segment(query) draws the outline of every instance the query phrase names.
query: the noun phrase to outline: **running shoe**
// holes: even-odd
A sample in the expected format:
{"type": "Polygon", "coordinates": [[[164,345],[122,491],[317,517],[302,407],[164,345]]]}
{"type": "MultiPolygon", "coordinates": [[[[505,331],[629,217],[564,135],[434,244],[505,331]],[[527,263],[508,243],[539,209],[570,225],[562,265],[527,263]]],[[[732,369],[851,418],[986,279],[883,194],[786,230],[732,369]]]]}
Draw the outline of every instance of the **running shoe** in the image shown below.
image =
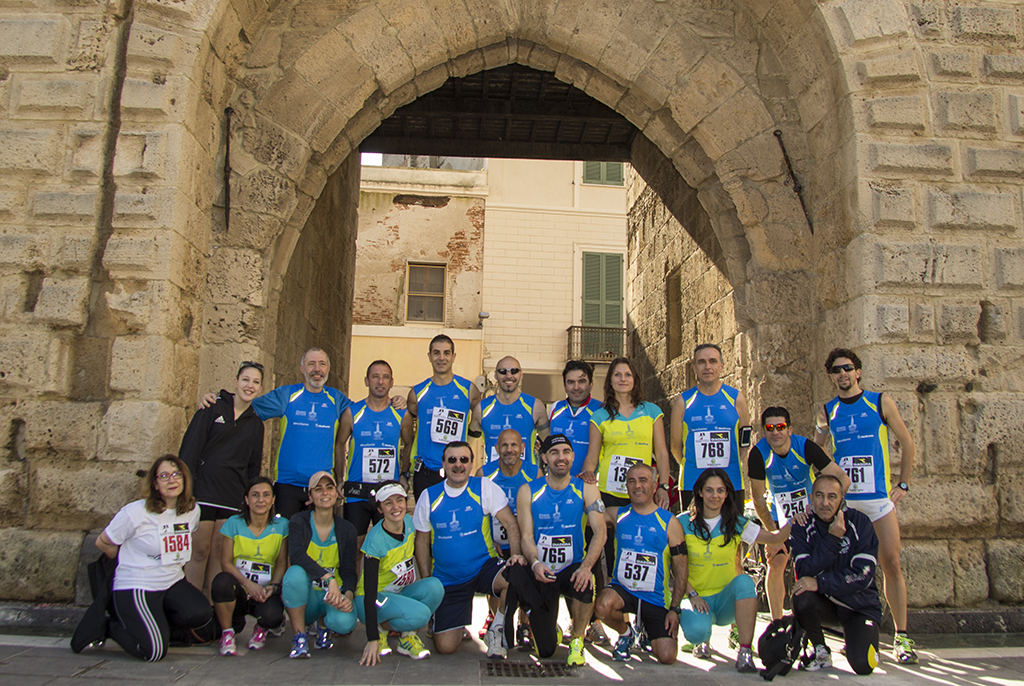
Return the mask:
{"type": "Polygon", "coordinates": [[[702,642],[694,645],[692,652],[693,656],[699,659],[705,659],[710,660],[712,653],[709,642],[702,642]]]}
{"type": "Polygon", "coordinates": [[[293,659],[300,658],[310,658],[310,654],[308,646],[308,637],[306,633],[299,633],[293,636],[292,644],[292,648],[288,656],[293,659]]]}
{"type": "Polygon", "coordinates": [[[235,633],[231,628],[222,632],[222,635],[220,641],[219,654],[222,656],[236,656],[237,654],[235,640],[235,633]]]}
{"type": "Polygon", "coordinates": [[[634,624],[634,632],[637,637],[636,644],[641,650],[649,653],[652,652],[652,646],[643,623],[638,617],[634,624]]]}
{"type": "Polygon", "coordinates": [[[730,627],[728,642],[730,649],[738,649],[740,644],[739,643],[739,638],[738,629],[736,624],[732,624],[730,627]]]}
{"type": "Polygon", "coordinates": [[[484,623],[479,631],[478,635],[481,640],[485,639],[486,634],[492,623],[494,618],[494,614],[489,611],[484,623]]]}
{"type": "Polygon", "coordinates": [[[628,627],[626,632],[620,635],[614,646],[612,653],[612,660],[620,662],[628,661],[630,658],[630,653],[635,641],[635,635],[631,626],[627,625],[628,627]]]}
{"type": "Polygon", "coordinates": [[[419,660],[430,657],[430,652],[424,645],[418,635],[414,632],[408,632],[402,634],[397,647],[397,651],[401,654],[406,655],[416,660],[419,660]]]}
{"type": "Polygon", "coordinates": [[[489,628],[485,636],[485,641],[487,648],[487,657],[494,659],[505,659],[507,655],[507,647],[505,643],[503,627],[496,627],[492,624],[489,628]]]}
{"type": "Polygon", "coordinates": [[[584,665],[586,661],[584,651],[584,641],[583,637],[578,636],[571,639],[569,645],[569,654],[567,660],[567,664],[572,667],[584,665]]]}
{"type": "Polygon", "coordinates": [[[898,633],[894,635],[893,652],[893,656],[896,661],[902,664],[918,664],[918,657],[914,648],[915,642],[905,634],[898,633]]]}
{"type": "Polygon", "coordinates": [[[315,649],[330,649],[334,646],[330,630],[326,627],[319,627],[317,630],[317,634],[315,644],[315,649]]]}
{"type": "Polygon", "coordinates": [[[603,626],[599,620],[594,620],[587,629],[585,636],[585,640],[590,642],[595,645],[600,646],[607,646],[611,643],[609,638],[605,632],[603,626]]]}
{"type": "Polygon", "coordinates": [[[287,617],[285,617],[279,626],[273,629],[270,629],[268,632],[271,637],[277,638],[283,635],[287,627],[287,617]]]}
{"type": "Polygon", "coordinates": [[[247,645],[249,650],[261,650],[265,646],[268,634],[268,630],[257,625],[254,629],[251,637],[247,645]]]}
{"type": "Polygon", "coordinates": [[[802,664],[802,669],[808,671],[815,671],[832,666],[832,662],[830,649],[824,645],[816,645],[814,648],[814,655],[812,659],[802,664]]]}
{"type": "Polygon", "coordinates": [[[531,628],[528,623],[522,623],[517,627],[516,638],[516,646],[525,651],[532,649],[534,647],[534,643],[531,628]]]}
{"type": "Polygon", "coordinates": [[[754,673],[758,671],[754,663],[752,648],[748,647],[741,647],[738,651],[735,666],[736,664],[736,670],[741,673],[754,673]]]}
{"type": "Polygon", "coordinates": [[[383,657],[391,654],[392,650],[388,641],[389,635],[388,631],[378,626],[379,631],[378,644],[378,653],[380,657],[383,657]]]}

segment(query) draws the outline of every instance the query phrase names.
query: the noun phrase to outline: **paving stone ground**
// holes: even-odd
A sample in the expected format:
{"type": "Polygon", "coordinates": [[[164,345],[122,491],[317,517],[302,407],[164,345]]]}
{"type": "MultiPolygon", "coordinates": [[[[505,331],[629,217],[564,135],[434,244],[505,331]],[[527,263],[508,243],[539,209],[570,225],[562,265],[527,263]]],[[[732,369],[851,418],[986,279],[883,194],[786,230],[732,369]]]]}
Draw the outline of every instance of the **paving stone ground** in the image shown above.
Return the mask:
{"type": "MultiPolygon", "coordinates": [[[[727,630],[717,627],[712,642],[715,653],[712,661],[699,660],[681,653],[678,664],[666,667],[658,664],[651,656],[635,652],[629,663],[612,663],[608,649],[587,646],[587,665],[574,676],[550,679],[482,677],[482,663],[487,660],[482,643],[467,639],[455,654],[417,662],[394,653],[373,669],[357,665],[365,635],[359,629],[347,638],[337,638],[331,651],[314,651],[310,660],[291,660],[286,656],[291,642],[285,637],[270,640],[263,652],[244,651],[250,630],[244,632],[237,643],[243,651],[235,658],[220,658],[214,645],[171,650],[165,660],[152,664],[132,659],[111,642],[101,650],[79,655],[72,654],[66,637],[0,635],[0,681],[7,686],[29,686],[108,683],[242,686],[302,684],[308,686],[323,684],[514,684],[518,683],[587,684],[650,684],[669,679],[693,686],[736,686],[763,683],[757,675],[739,674],[734,670],[734,652],[727,647],[727,630]]],[[[899,666],[886,657],[872,676],[858,679],[874,686],[950,684],[956,686],[1005,686],[1024,684],[1024,635],[972,637],[944,636],[922,641],[921,664],[911,667],[899,666]]],[[[855,677],[838,651],[839,643],[832,643],[835,667],[815,673],[795,672],[778,680],[793,686],[830,683],[855,677]]],[[[530,662],[535,658],[512,649],[509,661],[530,662]]],[[[566,649],[560,646],[553,659],[565,660],[566,649]]],[[[478,599],[477,619],[485,613],[482,599],[478,599]]]]}

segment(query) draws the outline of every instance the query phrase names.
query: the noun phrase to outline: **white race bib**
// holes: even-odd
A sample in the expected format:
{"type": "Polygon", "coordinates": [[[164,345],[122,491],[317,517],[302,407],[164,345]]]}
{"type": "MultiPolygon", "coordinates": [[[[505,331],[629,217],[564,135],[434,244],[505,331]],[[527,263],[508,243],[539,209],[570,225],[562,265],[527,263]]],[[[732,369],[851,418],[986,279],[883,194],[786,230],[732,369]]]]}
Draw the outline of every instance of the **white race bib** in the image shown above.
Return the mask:
{"type": "Polygon", "coordinates": [[[612,455],[609,461],[609,469],[606,481],[607,493],[626,495],[626,476],[629,469],[634,465],[643,463],[643,460],[639,458],[619,455],[612,455]]]}
{"type": "Polygon", "coordinates": [[[334,574],[336,570],[332,567],[327,567],[323,570],[333,575],[325,580],[321,578],[312,580],[312,586],[317,589],[324,590],[328,589],[331,578],[335,578],[334,574]]]}
{"type": "Polygon", "coordinates": [[[866,456],[843,456],[840,465],[851,479],[851,485],[847,494],[872,494],[876,493],[875,474],[872,455],[866,456]]]}
{"type": "Polygon", "coordinates": [[[188,523],[162,524],[160,529],[161,565],[181,565],[191,560],[191,534],[188,523]]]}
{"type": "Polygon", "coordinates": [[[698,431],[694,433],[694,442],[697,467],[702,470],[710,468],[727,468],[731,458],[731,432],[727,430],[717,430],[715,431],[698,431]]]}
{"type": "Polygon", "coordinates": [[[627,590],[641,592],[653,592],[655,588],[657,572],[656,568],[658,561],[655,554],[630,550],[623,550],[619,559],[617,579],[627,590]]]}
{"type": "Polygon", "coordinates": [[[572,562],[574,555],[573,539],[571,535],[564,535],[552,536],[543,533],[538,540],[538,559],[556,573],[562,571],[572,562]]]}
{"type": "Polygon", "coordinates": [[[391,568],[391,572],[397,577],[382,590],[388,592],[399,593],[402,589],[416,581],[416,573],[414,559],[410,557],[397,563],[391,568]]]}
{"type": "Polygon", "coordinates": [[[395,448],[363,448],[362,461],[362,483],[378,483],[392,479],[397,465],[397,457],[395,448]]]}
{"type": "Polygon", "coordinates": [[[240,558],[236,559],[236,566],[246,578],[263,587],[271,581],[272,565],[268,563],[256,562],[240,558]]]}
{"type": "Polygon", "coordinates": [[[808,497],[806,489],[801,489],[794,491],[774,494],[779,526],[783,526],[792,518],[796,515],[807,511],[808,497]]]}
{"type": "Polygon", "coordinates": [[[431,441],[436,443],[447,444],[454,441],[463,439],[463,427],[465,423],[466,413],[443,407],[434,408],[430,425],[431,441]]]}
{"type": "Polygon", "coordinates": [[[492,517],[492,540],[496,546],[504,548],[509,546],[507,532],[505,528],[496,517],[492,517]]]}

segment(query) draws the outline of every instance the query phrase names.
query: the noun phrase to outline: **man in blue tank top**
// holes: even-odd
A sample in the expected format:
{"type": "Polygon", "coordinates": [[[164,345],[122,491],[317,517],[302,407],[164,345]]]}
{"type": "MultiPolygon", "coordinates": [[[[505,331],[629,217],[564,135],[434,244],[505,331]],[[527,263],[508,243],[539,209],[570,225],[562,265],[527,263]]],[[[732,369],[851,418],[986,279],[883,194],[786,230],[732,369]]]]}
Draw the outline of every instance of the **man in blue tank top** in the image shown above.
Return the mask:
{"type": "MultiPolygon", "coordinates": [[[[547,476],[520,487],[517,496],[517,520],[520,530],[523,553],[530,567],[518,566],[510,568],[509,606],[512,610],[517,603],[529,610],[534,643],[538,656],[545,659],[553,654],[559,641],[556,623],[560,596],[571,602],[572,632],[567,662],[571,667],[585,664],[584,637],[592,613],[595,591],[593,569],[600,558],[606,535],[603,503],[596,485],[586,483],[570,474],[574,459],[572,444],[563,434],[552,434],[543,441],[541,458],[547,469],[547,476]],[[584,526],[590,526],[593,536],[589,544],[584,543],[584,526]]],[[[506,629],[506,636],[510,639],[511,630],[506,629]]]]}
{"type": "Polygon", "coordinates": [[[594,412],[602,407],[602,403],[591,397],[593,381],[593,367],[583,360],[569,360],[563,369],[562,376],[566,398],[553,403],[549,415],[549,432],[564,434],[573,443],[574,461],[570,474],[577,475],[581,472],[589,449],[589,431],[590,419],[594,412]]]}
{"type": "MultiPolygon", "coordinates": [[[[337,444],[347,446],[344,491],[344,518],[356,527],[359,548],[370,526],[381,520],[382,516],[374,501],[372,494],[377,484],[387,481],[399,480],[399,461],[401,438],[401,425],[406,412],[393,407],[390,393],[393,386],[393,372],[389,362],[377,360],[369,364],[364,381],[369,393],[365,399],[352,404],[342,415],[338,432],[337,444]]],[[[403,480],[403,487],[408,488],[408,483],[403,480]]]]}
{"type": "Polygon", "coordinates": [[[736,488],[736,494],[742,503],[745,495],[742,489],[741,465],[745,460],[751,437],[750,415],[746,398],[742,392],[722,382],[723,365],[721,348],[714,344],[706,343],[697,346],[694,351],[693,363],[698,385],[683,392],[673,400],[671,409],[670,438],[671,452],[680,465],[680,505],[684,511],[692,500],[693,485],[701,473],[707,468],[720,468],[725,470],[736,488]]]}
{"type": "Polygon", "coordinates": [[[453,367],[456,357],[454,342],[447,335],[439,334],[432,339],[428,347],[428,356],[432,369],[432,376],[410,389],[407,401],[407,416],[411,419],[403,424],[402,434],[403,448],[402,465],[408,465],[411,456],[416,460],[413,482],[414,495],[417,499],[426,488],[441,482],[442,454],[447,444],[454,441],[465,441],[471,420],[471,410],[478,402],[480,394],[475,384],[464,378],[454,374],[453,367]]]}
{"type": "MultiPolygon", "coordinates": [[[[789,411],[783,407],[768,407],[761,415],[761,429],[764,436],[749,450],[747,462],[752,501],[763,525],[774,531],[785,525],[792,516],[809,511],[811,487],[816,476],[812,468],[819,473],[833,476],[840,481],[844,491],[849,485],[849,477],[815,442],[793,434],[789,411]]],[[[769,564],[765,583],[772,619],[781,619],[784,613],[785,571],[790,558],[788,545],[765,544],[765,556],[769,564]]]]}
{"type": "Polygon", "coordinates": [[[525,450],[522,458],[533,472],[538,466],[535,451],[537,441],[548,435],[548,419],[544,402],[520,391],[523,374],[522,365],[514,357],[506,356],[499,360],[495,369],[497,391],[494,396],[481,399],[473,406],[472,431],[482,431],[485,442],[484,464],[497,461],[499,456],[497,445],[499,434],[506,429],[515,429],[522,438],[525,450]]]}
{"type": "Polygon", "coordinates": [[[915,445],[894,401],[889,395],[863,390],[860,385],[862,362],[851,349],[835,348],[830,353],[824,366],[838,392],[837,397],[826,403],[817,415],[815,441],[823,447],[832,438],[834,459],[849,476],[851,483],[846,495],[847,505],[861,511],[871,519],[878,539],[878,561],[884,573],[884,592],[892,614],[896,630],[893,649],[894,658],[902,664],[914,664],[918,661],[913,642],[907,635],[907,590],[900,563],[900,531],[895,508],[906,495],[913,472],[915,445]],[[895,488],[891,488],[889,429],[901,448],[900,479],[895,488]]]}
{"type": "Polygon", "coordinates": [[[507,531],[511,553],[508,565],[523,564],[518,526],[502,490],[487,478],[469,476],[473,460],[472,448],[463,441],[454,441],[443,450],[445,480],[426,489],[417,502],[412,521],[416,529],[415,556],[420,578],[435,576],[445,588],[444,598],[434,614],[433,640],[438,653],[453,653],[461,644],[464,628],[472,622],[472,600],[476,593],[500,597],[499,609],[486,635],[488,657],[505,657],[507,647],[503,636],[505,595],[508,584],[504,569],[506,563],[499,556],[492,538],[491,518],[495,516],[507,531]]]}
{"type": "Polygon", "coordinates": [[[626,484],[631,505],[620,508],[615,529],[615,558],[611,584],[598,594],[595,610],[599,618],[620,635],[611,654],[614,661],[628,661],[637,635],[624,613],[635,613],[650,640],[653,652],[662,664],[674,664],[678,653],[679,604],[685,596],[689,569],[684,530],[676,517],[655,504],[654,497],[659,481],[654,467],[641,463],[633,466],[627,471],[626,484]]]}

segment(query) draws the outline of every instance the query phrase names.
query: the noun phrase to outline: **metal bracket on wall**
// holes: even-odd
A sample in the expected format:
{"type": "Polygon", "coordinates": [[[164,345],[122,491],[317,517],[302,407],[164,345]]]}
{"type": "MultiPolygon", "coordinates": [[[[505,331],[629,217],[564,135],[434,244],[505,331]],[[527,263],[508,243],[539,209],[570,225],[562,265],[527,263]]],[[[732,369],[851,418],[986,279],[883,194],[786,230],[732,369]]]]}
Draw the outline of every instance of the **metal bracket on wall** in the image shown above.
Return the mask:
{"type": "Polygon", "coordinates": [[[813,224],[803,196],[803,187],[798,180],[794,172],[791,161],[783,141],[781,129],[773,132],[777,139],[785,161],[789,177],[793,185],[793,189],[797,196],[806,219],[810,231],[813,236],[814,231],[813,224]]]}

